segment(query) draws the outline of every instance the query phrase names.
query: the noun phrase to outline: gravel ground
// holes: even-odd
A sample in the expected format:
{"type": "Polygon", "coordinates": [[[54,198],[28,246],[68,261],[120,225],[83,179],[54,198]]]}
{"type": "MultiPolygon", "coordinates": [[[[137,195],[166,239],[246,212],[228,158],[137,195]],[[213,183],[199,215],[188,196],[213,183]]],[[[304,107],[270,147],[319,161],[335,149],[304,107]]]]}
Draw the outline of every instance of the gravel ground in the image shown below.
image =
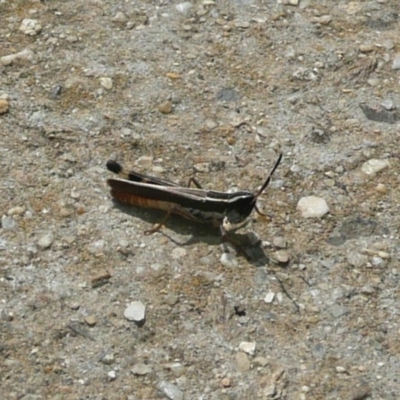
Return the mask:
{"type": "Polygon", "coordinates": [[[211,399],[233,400],[246,399],[398,399],[400,394],[399,203],[400,50],[399,0],[346,1],[248,0],[215,1],[1,0],[0,5],[0,163],[2,171],[0,206],[0,374],[2,399],[211,399]],[[194,175],[206,188],[255,190],[265,179],[281,151],[284,158],[266,192],[259,199],[258,205],[270,218],[253,214],[248,225],[239,230],[236,237],[249,255],[246,259],[229,246],[223,246],[217,230],[172,216],[158,233],[147,236],[142,233],[164,218],[162,212],[113,203],[105,180],[113,175],[104,167],[107,159],[115,159],[129,168],[185,184],[194,175]]]}

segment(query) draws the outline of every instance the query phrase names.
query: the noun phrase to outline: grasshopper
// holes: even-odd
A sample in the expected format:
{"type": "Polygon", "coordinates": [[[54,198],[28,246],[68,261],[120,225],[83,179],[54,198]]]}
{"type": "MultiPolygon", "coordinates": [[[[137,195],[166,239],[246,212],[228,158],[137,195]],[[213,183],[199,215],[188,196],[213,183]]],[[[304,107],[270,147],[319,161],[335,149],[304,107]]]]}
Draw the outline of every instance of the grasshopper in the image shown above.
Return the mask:
{"type": "Polygon", "coordinates": [[[118,201],[137,206],[163,210],[167,212],[164,220],[152,229],[145,231],[145,235],[158,231],[173,213],[195,222],[207,223],[220,228],[223,238],[227,239],[227,233],[226,226],[236,225],[245,221],[254,209],[258,214],[266,216],[258,208],[256,204],[258,198],[270,183],[271,178],[281,161],[283,155],[280,154],[271,172],[259,190],[252,192],[244,190],[231,193],[211,190],[204,190],[194,177],[189,182],[188,187],[183,187],[173,182],[132,171],[125,171],[121,165],[113,160],[109,160],[106,165],[108,170],[122,177],[108,179],[107,183],[111,188],[111,196],[118,201]],[[190,188],[190,183],[194,183],[198,188],[190,188]]]}

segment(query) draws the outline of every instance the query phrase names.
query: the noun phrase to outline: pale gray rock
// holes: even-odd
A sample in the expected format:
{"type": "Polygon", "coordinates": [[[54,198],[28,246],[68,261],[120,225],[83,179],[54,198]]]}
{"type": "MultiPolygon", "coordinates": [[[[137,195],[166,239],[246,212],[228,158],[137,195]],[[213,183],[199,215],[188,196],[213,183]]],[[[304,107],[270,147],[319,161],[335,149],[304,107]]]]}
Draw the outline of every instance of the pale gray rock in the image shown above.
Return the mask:
{"type": "Polygon", "coordinates": [[[259,357],[254,358],[253,362],[255,366],[256,365],[257,365],[261,367],[264,367],[268,365],[268,359],[264,357],[259,356],[259,357]]]}
{"type": "Polygon", "coordinates": [[[246,372],[250,370],[250,362],[248,356],[243,352],[238,352],[235,357],[236,361],[237,370],[240,372],[246,372]]]}
{"type": "Polygon", "coordinates": [[[367,264],[368,260],[368,257],[356,251],[352,251],[347,254],[347,260],[349,264],[357,268],[359,268],[367,264]]]}
{"type": "Polygon", "coordinates": [[[223,266],[229,268],[233,268],[238,266],[238,262],[236,256],[230,253],[223,253],[221,256],[220,261],[223,266]]]}
{"type": "Polygon", "coordinates": [[[52,233],[48,233],[41,237],[38,241],[38,245],[42,250],[50,248],[54,240],[54,236],[52,233]]]}
{"type": "Polygon", "coordinates": [[[110,365],[114,363],[115,362],[115,358],[113,354],[106,354],[101,360],[102,363],[106,365],[110,365]]]}
{"type": "Polygon", "coordinates": [[[112,89],[113,85],[113,81],[112,78],[108,77],[100,77],[99,79],[101,86],[108,90],[112,89]]]}
{"type": "Polygon", "coordinates": [[[108,251],[108,247],[106,241],[102,239],[98,240],[97,240],[89,244],[88,249],[91,254],[95,255],[99,255],[104,254],[108,251]]]}
{"type": "Polygon", "coordinates": [[[392,65],[392,69],[398,70],[399,68],[400,70],[400,54],[397,54],[394,59],[392,65]]]}
{"type": "Polygon", "coordinates": [[[276,248],[285,249],[287,246],[287,240],[283,237],[274,237],[272,241],[272,243],[276,248]]]}
{"type": "Polygon", "coordinates": [[[272,303],[273,299],[274,301],[275,293],[273,292],[268,292],[264,299],[264,302],[268,304],[272,303]]]}
{"type": "Polygon", "coordinates": [[[288,252],[284,250],[277,250],[279,251],[275,251],[272,256],[276,262],[283,265],[287,264],[290,260],[290,257],[288,252]]]}
{"type": "Polygon", "coordinates": [[[38,34],[42,29],[42,27],[37,19],[24,19],[21,24],[19,30],[25,34],[26,35],[30,36],[34,36],[38,34]]]}
{"type": "Polygon", "coordinates": [[[131,303],[130,303],[124,312],[124,317],[128,320],[132,321],[139,322],[143,321],[145,318],[145,311],[146,307],[145,306],[141,301],[135,301],[131,303]]]}
{"type": "Polygon", "coordinates": [[[250,355],[254,355],[256,347],[256,342],[241,342],[239,346],[239,349],[245,353],[249,354],[250,355]]]}
{"type": "Polygon", "coordinates": [[[163,393],[168,399],[173,400],[183,400],[183,394],[181,390],[175,385],[169,382],[162,380],[164,381],[160,381],[157,385],[157,389],[163,393]]]}
{"type": "Polygon", "coordinates": [[[373,175],[377,173],[390,166],[389,160],[385,159],[371,159],[362,164],[361,171],[368,175],[373,175]]]}
{"type": "Polygon", "coordinates": [[[191,2],[181,2],[183,3],[178,3],[175,7],[179,12],[183,14],[187,14],[189,11],[193,6],[191,2]]]}
{"type": "Polygon", "coordinates": [[[301,212],[302,217],[307,218],[319,218],[323,216],[329,212],[329,208],[325,200],[319,197],[313,196],[308,196],[300,199],[297,206],[297,210],[301,212]]]}
{"type": "Polygon", "coordinates": [[[10,65],[14,62],[18,60],[26,60],[30,61],[34,59],[34,54],[32,50],[28,49],[25,49],[21,51],[20,52],[8,55],[2,56],[0,59],[1,64],[5,66],[10,65]]]}
{"type": "Polygon", "coordinates": [[[108,372],[107,375],[109,380],[112,381],[116,379],[117,377],[116,371],[112,370],[108,372]]]}
{"type": "Polygon", "coordinates": [[[152,372],[152,370],[151,366],[148,365],[143,363],[139,363],[135,365],[134,366],[131,371],[134,375],[143,376],[148,374],[152,372]]]}
{"type": "Polygon", "coordinates": [[[5,230],[11,230],[16,229],[18,225],[16,221],[11,217],[6,215],[3,215],[1,219],[1,228],[5,230]]]}

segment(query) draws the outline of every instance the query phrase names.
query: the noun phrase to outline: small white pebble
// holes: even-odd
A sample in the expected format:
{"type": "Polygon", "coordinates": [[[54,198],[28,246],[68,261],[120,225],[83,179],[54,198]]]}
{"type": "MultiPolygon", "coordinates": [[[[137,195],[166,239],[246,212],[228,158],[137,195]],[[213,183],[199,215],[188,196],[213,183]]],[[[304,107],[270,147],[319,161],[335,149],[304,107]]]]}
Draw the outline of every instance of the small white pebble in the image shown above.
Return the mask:
{"type": "Polygon", "coordinates": [[[21,206],[17,206],[8,210],[7,214],[10,216],[16,215],[20,215],[24,213],[26,209],[26,208],[21,206]]]}
{"type": "Polygon", "coordinates": [[[135,165],[139,166],[143,168],[149,168],[152,166],[154,158],[151,156],[141,156],[136,160],[135,165]]]}
{"type": "Polygon", "coordinates": [[[29,36],[34,36],[38,34],[42,30],[42,26],[40,24],[38,20],[32,19],[24,19],[21,24],[19,28],[20,31],[29,36]]]}
{"type": "Polygon", "coordinates": [[[256,342],[241,342],[239,346],[239,349],[244,352],[250,355],[254,355],[256,347],[256,342]]]}
{"type": "Polygon", "coordinates": [[[112,89],[113,85],[113,82],[111,78],[109,77],[102,77],[99,79],[100,81],[101,86],[108,90],[112,89]]]}
{"type": "Polygon", "coordinates": [[[376,191],[381,194],[387,194],[388,190],[387,191],[387,186],[381,183],[379,183],[376,187],[376,191]]]}
{"type": "Polygon", "coordinates": [[[146,307],[145,306],[141,301],[134,301],[128,305],[124,312],[124,316],[127,320],[139,322],[143,321],[145,318],[145,311],[146,307]]]}
{"type": "Polygon", "coordinates": [[[362,172],[363,172],[368,175],[373,175],[390,166],[388,159],[370,159],[363,164],[361,168],[362,172]]]}
{"type": "Polygon", "coordinates": [[[377,256],[376,256],[372,257],[372,258],[371,262],[373,266],[379,266],[383,264],[384,262],[382,258],[377,256]]]}
{"type": "Polygon", "coordinates": [[[273,292],[268,292],[264,299],[264,302],[268,304],[272,303],[273,299],[274,301],[275,293],[273,292]]]}
{"type": "Polygon", "coordinates": [[[111,381],[115,380],[117,376],[116,375],[116,371],[112,370],[113,371],[109,371],[107,374],[108,377],[110,381],[111,381]]]}
{"type": "Polygon", "coordinates": [[[379,251],[378,253],[379,254],[377,255],[383,259],[388,259],[390,258],[390,254],[386,252],[382,251],[379,251]]]}
{"type": "Polygon", "coordinates": [[[54,240],[54,236],[52,233],[48,233],[40,238],[38,242],[38,246],[42,249],[48,249],[52,244],[54,240]]]}

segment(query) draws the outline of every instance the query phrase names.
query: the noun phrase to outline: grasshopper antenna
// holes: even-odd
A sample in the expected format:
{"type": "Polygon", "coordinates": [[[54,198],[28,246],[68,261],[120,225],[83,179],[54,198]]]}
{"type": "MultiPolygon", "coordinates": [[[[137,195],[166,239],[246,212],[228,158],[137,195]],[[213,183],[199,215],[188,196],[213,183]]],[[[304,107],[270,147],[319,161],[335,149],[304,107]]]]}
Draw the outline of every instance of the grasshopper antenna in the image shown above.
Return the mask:
{"type": "Polygon", "coordinates": [[[275,164],[268,177],[262,186],[255,195],[255,200],[258,198],[269,184],[272,176],[279,165],[281,161],[282,157],[283,154],[281,153],[278,158],[275,164]]]}
{"type": "Polygon", "coordinates": [[[257,206],[256,203],[257,199],[262,193],[269,184],[272,176],[279,165],[282,159],[283,154],[281,153],[278,158],[275,164],[268,177],[264,183],[259,190],[255,193],[253,203],[254,201],[254,206],[257,213],[263,216],[268,216],[260,211],[257,206]]]}

